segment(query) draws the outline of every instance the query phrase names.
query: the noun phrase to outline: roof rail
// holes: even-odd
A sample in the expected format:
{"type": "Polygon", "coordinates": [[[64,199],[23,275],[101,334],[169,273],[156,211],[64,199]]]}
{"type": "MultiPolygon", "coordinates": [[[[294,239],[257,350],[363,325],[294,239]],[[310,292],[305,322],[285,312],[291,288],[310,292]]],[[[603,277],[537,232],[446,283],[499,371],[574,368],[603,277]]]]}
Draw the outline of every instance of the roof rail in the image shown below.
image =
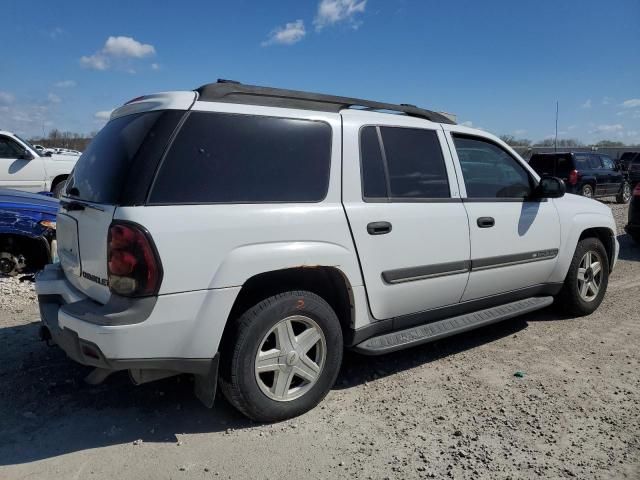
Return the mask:
{"type": "Polygon", "coordinates": [[[199,93],[198,101],[204,101],[234,103],[311,110],[334,112],[353,107],[364,107],[369,110],[400,112],[410,116],[422,118],[438,123],[455,124],[451,119],[440,113],[424,109],[408,104],[394,104],[354,98],[267,87],[247,85],[231,80],[220,79],[216,82],[204,85],[194,90],[199,93]]]}

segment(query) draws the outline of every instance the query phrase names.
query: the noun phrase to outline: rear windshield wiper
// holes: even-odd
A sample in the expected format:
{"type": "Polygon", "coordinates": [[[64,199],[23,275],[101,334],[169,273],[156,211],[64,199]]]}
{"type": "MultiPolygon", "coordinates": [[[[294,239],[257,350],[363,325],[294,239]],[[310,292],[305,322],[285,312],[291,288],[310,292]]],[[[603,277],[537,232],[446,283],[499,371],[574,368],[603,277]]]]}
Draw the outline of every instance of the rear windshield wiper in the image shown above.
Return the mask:
{"type": "Polygon", "coordinates": [[[104,209],[100,207],[84,202],[73,200],[69,201],[61,201],[61,207],[67,211],[81,211],[86,209],[84,208],[89,208],[94,209],[100,211],[104,211],[104,209]]]}

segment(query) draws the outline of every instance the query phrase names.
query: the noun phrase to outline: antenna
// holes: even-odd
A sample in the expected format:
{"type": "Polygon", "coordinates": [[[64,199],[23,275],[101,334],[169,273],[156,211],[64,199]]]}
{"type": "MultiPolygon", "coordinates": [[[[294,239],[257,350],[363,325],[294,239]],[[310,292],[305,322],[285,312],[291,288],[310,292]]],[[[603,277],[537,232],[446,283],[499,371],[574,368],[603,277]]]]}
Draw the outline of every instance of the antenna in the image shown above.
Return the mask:
{"type": "Polygon", "coordinates": [[[555,133],[554,148],[554,152],[557,152],[558,129],[558,121],[559,107],[559,103],[560,102],[556,101],[556,108],[555,127],[555,133]]]}

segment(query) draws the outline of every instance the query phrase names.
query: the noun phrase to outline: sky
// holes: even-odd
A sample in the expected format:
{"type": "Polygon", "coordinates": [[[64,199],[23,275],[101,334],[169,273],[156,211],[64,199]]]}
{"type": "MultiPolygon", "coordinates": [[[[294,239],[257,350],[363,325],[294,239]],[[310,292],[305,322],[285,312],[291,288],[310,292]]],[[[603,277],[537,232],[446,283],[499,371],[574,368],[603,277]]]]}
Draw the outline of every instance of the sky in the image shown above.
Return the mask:
{"type": "Polygon", "coordinates": [[[190,90],[223,77],[244,83],[311,91],[415,105],[456,114],[459,123],[537,141],[554,135],[556,100],[559,104],[559,136],[589,143],[607,139],[640,144],[640,0],[453,0],[317,0],[153,1],[139,0],[102,2],[34,0],[4,0],[2,12],[0,79],[0,128],[33,138],[54,129],[84,133],[101,129],[111,110],[132,98],[157,91],[190,90]]]}

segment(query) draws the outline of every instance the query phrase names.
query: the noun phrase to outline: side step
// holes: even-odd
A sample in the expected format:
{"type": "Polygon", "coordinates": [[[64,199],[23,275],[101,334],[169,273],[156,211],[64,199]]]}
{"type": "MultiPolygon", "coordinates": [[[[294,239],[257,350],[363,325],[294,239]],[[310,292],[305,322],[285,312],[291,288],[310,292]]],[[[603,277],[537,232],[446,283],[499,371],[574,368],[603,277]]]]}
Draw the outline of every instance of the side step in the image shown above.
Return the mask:
{"type": "Polygon", "coordinates": [[[534,297],[475,312],[401,330],[369,338],[352,348],[357,352],[368,355],[379,355],[426,343],[511,318],[546,307],[553,303],[553,297],[534,297]]]}

